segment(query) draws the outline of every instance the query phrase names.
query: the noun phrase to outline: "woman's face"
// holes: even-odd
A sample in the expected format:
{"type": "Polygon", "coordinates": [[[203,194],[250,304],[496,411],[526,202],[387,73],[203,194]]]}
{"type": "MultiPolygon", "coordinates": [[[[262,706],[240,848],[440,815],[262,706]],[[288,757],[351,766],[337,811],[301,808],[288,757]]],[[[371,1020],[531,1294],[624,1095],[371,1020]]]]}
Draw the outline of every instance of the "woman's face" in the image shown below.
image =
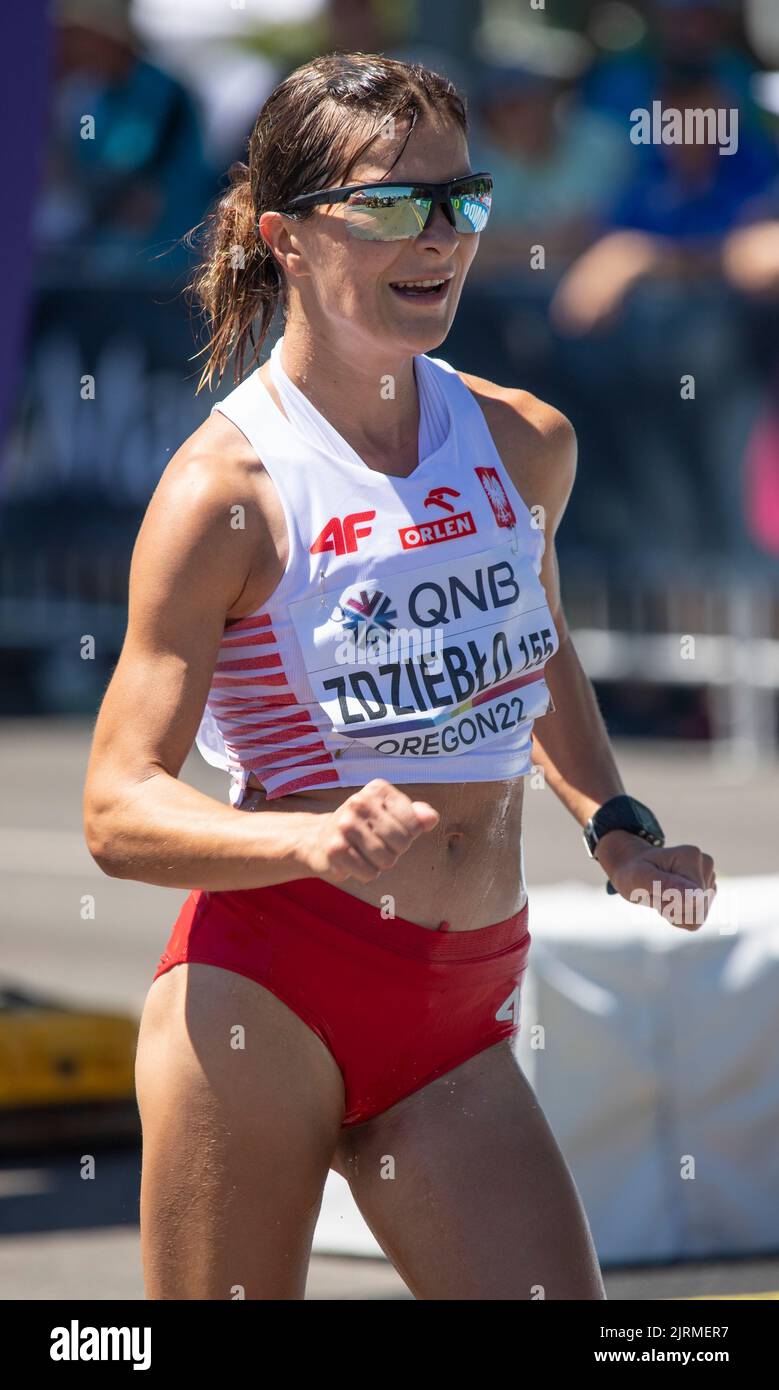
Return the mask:
{"type": "MultiPolygon", "coordinates": [[[[349,235],[340,204],[316,206],[310,216],[300,222],[268,213],[261,221],[263,232],[272,243],[287,276],[290,315],[301,312],[315,331],[323,332],[330,341],[340,333],[349,336],[350,351],[356,347],[375,355],[376,349],[402,355],[424,353],[441,344],[449,331],[467,272],[479,244],[479,234],[457,234],[440,206],[436,209],[428,227],[413,238],[387,242],[360,240],[349,235]],[[401,282],[445,279],[444,291],[428,297],[398,288],[401,282]]],[[[444,182],[471,172],[465,135],[457,125],[422,116],[399,159],[394,163],[405,132],[377,139],[364,159],[354,166],[343,183],[392,182],[444,182]]]]}

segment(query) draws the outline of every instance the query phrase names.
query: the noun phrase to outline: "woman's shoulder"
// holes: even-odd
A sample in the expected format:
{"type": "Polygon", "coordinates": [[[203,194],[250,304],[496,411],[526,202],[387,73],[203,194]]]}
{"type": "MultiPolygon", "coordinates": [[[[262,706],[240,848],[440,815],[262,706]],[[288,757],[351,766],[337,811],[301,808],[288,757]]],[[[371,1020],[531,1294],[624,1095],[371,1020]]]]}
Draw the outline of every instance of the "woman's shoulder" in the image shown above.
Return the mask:
{"type": "Polygon", "coordinates": [[[554,406],[522,388],[505,387],[486,379],[459,371],[458,375],[471,392],[484,415],[501,459],[523,496],[529,495],[555,511],[564,508],[575,478],[577,458],[576,430],[566,415],[554,406]]]}
{"type": "Polygon", "coordinates": [[[180,488],[194,497],[201,498],[204,504],[218,505],[223,496],[231,496],[238,502],[248,493],[253,494],[257,481],[266,471],[253,445],[239,427],[225,414],[215,409],[181,444],[169,461],[161,480],[172,488],[180,488]]]}
{"type": "Polygon", "coordinates": [[[249,442],[229,419],[215,412],[182,443],[168,463],[151,498],[139,532],[137,552],[152,583],[157,584],[161,575],[184,575],[189,586],[229,592],[228,617],[238,617],[257,608],[278,581],[286,563],[289,548],[285,520],[267,474],[249,442]]]}
{"type": "Polygon", "coordinates": [[[558,455],[563,459],[575,451],[576,434],[571,421],[558,408],[521,388],[505,387],[486,379],[458,371],[459,377],[472,393],[484,413],[493,432],[497,430],[508,447],[513,450],[520,446],[525,457],[546,459],[558,455]]]}
{"type": "Polygon", "coordinates": [[[190,531],[204,540],[227,527],[254,543],[266,539],[278,529],[278,509],[272,484],[255,449],[239,428],[223,414],[215,410],[182,443],[166,465],[153,495],[150,510],[167,513],[172,528],[190,531]]]}

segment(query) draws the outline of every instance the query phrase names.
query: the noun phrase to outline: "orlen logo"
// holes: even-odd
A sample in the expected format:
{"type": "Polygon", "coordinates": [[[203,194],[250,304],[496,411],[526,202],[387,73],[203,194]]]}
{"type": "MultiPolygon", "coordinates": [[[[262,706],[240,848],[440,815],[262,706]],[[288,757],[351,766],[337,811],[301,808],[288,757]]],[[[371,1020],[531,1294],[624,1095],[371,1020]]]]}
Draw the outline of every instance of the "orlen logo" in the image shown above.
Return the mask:
{"type": "Polygon", "coordinates": [[[496,469],[492,467],[477,467],[475,471],[485,491],[499,526],[506,527],[512,527],[516,525],[516,516],[496,469]]]}
{"type": "Polygon", "coordinates": [[[310,553],[333,552],[338,555],[355,552],[358,548],[357,540],[371,534],[371,525],[358,525],[358,523],[372,521],[376,515],[375,510],[347,515],[342,521],[339,517],[331,517],[310,547],[310,553]]]}
{"type": "MultiPolygon", "coordinates": [[[[470,510],[441,519],[438,518],[429,522],[420,522],[399,529],[398,533],[403,549],[414,549],[427,545],[476,533],[477,528],[470,510]]],[[[451,497],[460,497],[459,491],[445,486],[440,486],[430,490],[424,502],[425,507],[437,505],[450,512],[454,511],[452,504],[445,500],[445,494],[451,497]]]]}
{"type": "Polygon", "coordinates": [[[425,507],[433,505],[437,505],[442,507],[449,512],[453,514],[454,510],[453,505],[445,500],[445,496],[454,497],[460,496],[460,492],[447,486],[442,485],[430,490],[424,502],[425,507]]]}

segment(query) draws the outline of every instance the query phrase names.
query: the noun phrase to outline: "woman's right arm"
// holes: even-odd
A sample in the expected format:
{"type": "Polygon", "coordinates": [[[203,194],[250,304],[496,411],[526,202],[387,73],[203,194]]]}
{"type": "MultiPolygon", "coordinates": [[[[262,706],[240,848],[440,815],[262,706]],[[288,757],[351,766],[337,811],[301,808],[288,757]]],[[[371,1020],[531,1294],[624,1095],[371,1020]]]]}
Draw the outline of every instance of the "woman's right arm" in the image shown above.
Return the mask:
{"type": "Polygon", "coordinates": [[[225,440],[225,425],[207,422],[170,462],[152,498],[135,545],[130,574],[128,626],[123,648],[97,718],[84,795],[84,825],[89,852],[107,875],[171,887],[223,890],[259,887],[322,874],[368,882],[392,865],[417,835],[437,822],[436,813],[385,782],[371,782],[332,813],[286,812],[243,814],[177,780],[191,746],[204,708],[227,617],[242,613],[241,598],[259,563],[267,562],[269,597],[280,571],[270,526],[258,502],[258,468],[239,451],[226,449],[215,465],[213,440],[225,440]],[[242,507],[246,525],[235,527],[236,507],[242,507]]]}

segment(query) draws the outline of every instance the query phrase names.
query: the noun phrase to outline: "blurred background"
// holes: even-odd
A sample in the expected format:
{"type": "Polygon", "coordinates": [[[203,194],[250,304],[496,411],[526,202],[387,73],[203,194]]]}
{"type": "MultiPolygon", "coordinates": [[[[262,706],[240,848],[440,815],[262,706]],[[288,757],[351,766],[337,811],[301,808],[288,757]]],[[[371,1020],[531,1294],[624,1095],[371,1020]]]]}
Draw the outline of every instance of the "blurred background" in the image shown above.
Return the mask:
{"type": "MultiPolygon", "coordinates": [[[[0,344],[0,867],[4,875],[0,1012],[0,1102],[14,1154],[0,1169],[0,1297],[65,1297],[76,1271],[83,1297],[141,1297],[137,1247],[137,1148],[108,1153],[113,1179],[87,1200],[68,1159],[34,1157],[38,1144],[64,1134],[64,1110],[79,1100],[92,1115],[84,1134],[98,1134],[97,1106],[132,1135],[131,1046],[134,1025],[180,898],[170,892],[102,879],[81,844],[80,796],[93,719],[123,641],[130,551],[147,502],[169,458],[232,384],[195,396],[203,334],[182,293],[196,254],[184,239],[221,191],[268,92],[288,71],[321,52],[356,49],[420,60],[452,77],[469,100],[472,166],[494,172],[495,206],[442,356],[458,368],[533,392],[570,415],[581,444],[578,480],[559,537],[564,599],[577,648],[596,688],[628,788],[654,806],[671,839],[701,842],[733,880],[760,881],[760,942],[776,941],[776,836],[779,776],[779,10],[773,0],[551,0],[539,11],[520,0],[100,0],[58,0],[15,7],[5,18],[3,151],[9,204],[1,232],[9,274],[0,344]],[[630,113],[653,106],[736,112],[737,149],[722,155],[715,144],[634,144],[630,113]],[[35,1129],[36,1108],[60,1117],[35,1129]]],[[[686,1296],[779,1288],[776,1265],[727,1267],[724,1283],[711,1264],[674,1282],[663,1261],[776,1251],[779,1230],[744,1213],[697,1245],[671,1230],[663,1248],[602,1238],[615,1269],[654,1260],[658,1283],[612,1283],[611,1297],[686,1296]]],[[[566,881],[602,888],[561,808],[531,796],[526,857],[531,891],[566,881]]],[[[400,1282],[357,1241],[359,1269],[321,1253],[312,1264],[311,1297],[404,1297],[400,1282]]],[[[182,775],[225,800],[223,781],[191,758],[182,775]]],[[[761,1162],[779,1172],[779,1154],[763,1136],[761,1162]]]]}

